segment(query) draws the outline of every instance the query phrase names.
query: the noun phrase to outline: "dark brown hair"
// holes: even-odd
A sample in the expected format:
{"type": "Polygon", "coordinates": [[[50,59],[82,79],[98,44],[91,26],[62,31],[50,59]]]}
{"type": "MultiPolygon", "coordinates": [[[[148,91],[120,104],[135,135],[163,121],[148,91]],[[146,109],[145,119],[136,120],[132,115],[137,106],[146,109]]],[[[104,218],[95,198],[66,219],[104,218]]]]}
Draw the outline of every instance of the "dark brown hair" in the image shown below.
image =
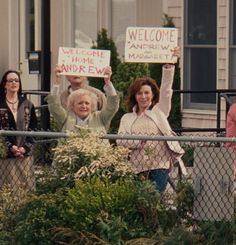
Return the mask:
{"type": "Polygon", "coordinates": [[[146,85],[150,86],[153,94],[152,104],[151,102],[150,110],[159,100],[159,95],[160,91],[158,86],[157,85],[155,80],[151,78],[147,77],[143,77],[145,78],[138,78],[133,81],[129,87],[128,92],[127,103],[127,107],[129,112],[132,112],[134,106],[137,105],[137,102],[135,97],[138,91],[140,91],[141,87],[145,85],[146,85]]]}
{"type": "Polygon", "coordinates": [[[18,77],[19,81],[19,85],[18,96],[20,96],[22,92],[22,85],[21,81],[20,74],[18,71],[14,70],[9,70],[5,72],[1,80],[0,87],[0,98],[5,98],[5,87],[7,80],[7,75],[10,73],[15,73],[18,77]]]}

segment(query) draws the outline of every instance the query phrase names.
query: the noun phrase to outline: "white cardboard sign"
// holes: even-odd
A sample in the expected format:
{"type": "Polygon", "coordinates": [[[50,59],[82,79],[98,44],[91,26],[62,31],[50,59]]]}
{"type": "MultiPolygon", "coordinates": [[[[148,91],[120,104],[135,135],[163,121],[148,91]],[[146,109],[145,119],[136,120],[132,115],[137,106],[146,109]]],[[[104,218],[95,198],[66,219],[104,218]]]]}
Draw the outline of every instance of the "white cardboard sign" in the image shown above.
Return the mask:
{"type": "Polygon", "coordinates": [[[166,28],[144,27],[128,27],[126,30],[125,56],[125,62],[129,62],[152,63],[177,63],[177,57],[172,55],[171,49],[172,49],[178,46],[178,30],[175,28],[166,28]]]}
{"type": "Polygon", "coordinates": [[[58,58],[58,65],[60,65],[62,69],[62,73],[60,74],[67,75],[76,75],[92,77],[105,77],[104,75],[104,71],[106,67],[110,65],[110,50],[88,49],[77,48],[63,47],[59,47],[58,58]]]}

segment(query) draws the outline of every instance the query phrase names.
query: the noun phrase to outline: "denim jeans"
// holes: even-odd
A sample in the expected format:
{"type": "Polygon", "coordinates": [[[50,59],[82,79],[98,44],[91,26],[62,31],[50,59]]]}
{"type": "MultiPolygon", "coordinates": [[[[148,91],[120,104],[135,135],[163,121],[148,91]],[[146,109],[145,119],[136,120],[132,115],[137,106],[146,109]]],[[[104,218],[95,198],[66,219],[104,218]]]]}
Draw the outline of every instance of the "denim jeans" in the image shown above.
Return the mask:
{"type": "Polygon", "coordinates": [[[148,179],[154,182],[155,182],[156,187],[159,192],[164,192],[168,183],[169,177],[169,169],[157,169],[153,170],[150,170],[149,172],[148,179]]]}

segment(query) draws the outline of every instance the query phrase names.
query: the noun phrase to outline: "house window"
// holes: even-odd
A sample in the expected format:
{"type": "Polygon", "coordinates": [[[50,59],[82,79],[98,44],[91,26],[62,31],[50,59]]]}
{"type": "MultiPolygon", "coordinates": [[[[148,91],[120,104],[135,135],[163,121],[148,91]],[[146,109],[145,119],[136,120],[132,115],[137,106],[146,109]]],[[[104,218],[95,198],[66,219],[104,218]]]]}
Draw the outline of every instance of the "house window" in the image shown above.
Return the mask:
{"type": "MultiPolygon", "coordinates": [[[[216,28],[217,28],[216,24],[217,8],[215,0],[185,0],[185,34],[186,32],[184,43],[184,89],[194,91],[214,91],[216,88],[216,28]]],[[[184,108],[208,109],[212,109],[215,107],[216,99],[216,95],[213,93],[192,93],[184,95],[184,108]]]]}
{"type": "Polygon", "coordinates": [[[121,56],[124,54],[126,29],[129,26],[136,26],[136,0],[112,0],[112,10],[111,8],[112,14],[112,26],[111,31],[112,29],[112,37],[116,44],[118,51],[121,56]]]}
{"type": "Polygon", "coordinates": [[[91,48],[93,44],[93,42],[96,42],[98,29],[97,31],[97,0],[75,0],[74,15],[74,31],[75,29],[74,37],[75,47],[78,48],[91,48]]]}
{"type": "Polygon", "coordinates": [[[104,18],[100,15],[103,13],[103,9],[101,9],[101,5],[104,8],[108,8],[111,14],[111,18],[106,19],[106,25],[111,27],[110,32],[112,37],[116,44],[119,53],[122,55],[124,54],[124,48],[126,29],[127,26],[136,26],[136,0],[113,0],[109,3],[104,1],[92,0],[74,0],[74,14],[74,43],[75,47],[80,48],[91,48],[96,41],[98,32],[98,27],[100,23],[101,19],[99,21],[98,18],[104,18]],[[99,14],[98,11],[102,11],[99,14]]]}
{"type": "Polygon", "coordinates": [[[231,33],[230,42],[230,73],[229,80],[230,78],[229,85],[230,83],[230,88],[235,89],[236,89],[236,68],[235,70],[236,64],[236,0],[231,0],[231,23],[230,27],[232,28],[230,32],[231,33]]]}

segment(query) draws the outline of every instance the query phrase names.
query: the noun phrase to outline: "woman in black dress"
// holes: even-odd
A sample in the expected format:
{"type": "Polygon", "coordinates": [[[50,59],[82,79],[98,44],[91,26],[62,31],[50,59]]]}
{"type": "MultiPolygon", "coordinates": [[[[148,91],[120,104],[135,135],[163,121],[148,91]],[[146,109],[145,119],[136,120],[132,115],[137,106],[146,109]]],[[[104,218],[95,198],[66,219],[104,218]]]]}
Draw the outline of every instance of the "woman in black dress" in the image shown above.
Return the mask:
{"type": "MultiPolygon", "coordinates": [[[[12,70],[8,70],[3,76],[0,85],[0,129],[7,130],[14,130],[25,131],[36,130],[37,126],[37,120],[34,105],[22,95],[22,86],[19,72],[12,70]]],[[[0,169],[0,186],[9,185],[15,190],[20,188],[28,190],[34,189],[34,174],[32,153],[33,143],[32,138],[24,136],[6,136],[5,140],[7,148],[7,159],[3,160],[0,169]]]]}

